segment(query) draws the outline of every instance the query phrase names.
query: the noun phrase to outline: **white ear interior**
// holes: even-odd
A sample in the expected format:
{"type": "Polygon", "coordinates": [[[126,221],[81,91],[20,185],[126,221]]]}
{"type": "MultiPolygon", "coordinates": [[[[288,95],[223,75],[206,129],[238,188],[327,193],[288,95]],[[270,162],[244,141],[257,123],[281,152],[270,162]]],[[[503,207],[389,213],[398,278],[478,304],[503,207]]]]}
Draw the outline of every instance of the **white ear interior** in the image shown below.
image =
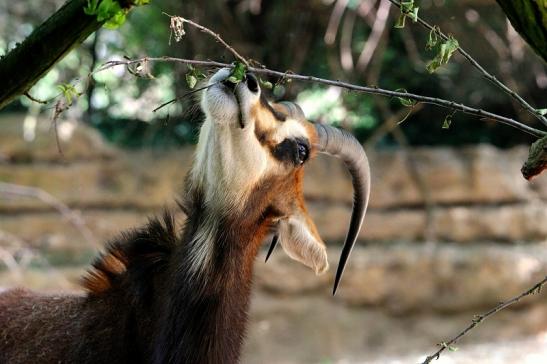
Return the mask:
{"type": "Polygon", "coordinates": [[[288,218],[280,221],[278,230],[280,243],[283,248],[290,258],[300,262],[313,269],[317,275],[323,273],[329,269],[326,250],[324,243],[316,238],[311,232],[313,228],[309,226],[305,219],[299,216],[292,216],[288,218]]]}

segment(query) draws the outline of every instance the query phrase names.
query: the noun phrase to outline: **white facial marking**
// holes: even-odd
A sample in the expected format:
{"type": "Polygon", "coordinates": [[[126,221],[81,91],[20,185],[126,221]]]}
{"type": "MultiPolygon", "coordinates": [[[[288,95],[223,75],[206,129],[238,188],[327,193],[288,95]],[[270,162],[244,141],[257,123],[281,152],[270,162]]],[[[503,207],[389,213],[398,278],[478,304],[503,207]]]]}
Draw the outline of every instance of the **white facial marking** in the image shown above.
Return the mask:
{"type": "Polygon", "coordinates": [[[309,137],[306,128],[299,122],[297,120],[288,118],[285,122],[282,122],[280,126],[276,130],[274,134],[273,139],[276,143],[281,143],[284,139],[289,138],[302,138],[309,139],[309,137]]]}
{"type": "Polygon", "coordinates": [[[216,208],[225,210],[240,207],[245,202],[248,192],[255,186],[266,170],[268,158],[267,154],[256,138],[254,131],[255,126],[251,116],[251,108],[259,102],[260,92],[251,92],[244,81],[236,85],[233,92],[221,83],[230,75],[230,69],[222,69],[211,78],[208,84],[215,84],[204,92],[202,99],[202,106],[206,119],[201,128],[194,166],[192,172],[194,183],[204,188],[206,203],[216,208]],[[239,124],[241,115],[244,128],[239,124]]]}
{"type": "Polygon", "coordinates": [[[279,224],[280,243],[289,257],[302,263],[308,266],[314,270],[316,274],[321,274],[328,270],[329,266],[325,246],[312,235],[306,223],[298,215],[294,215],[279,224]]]}

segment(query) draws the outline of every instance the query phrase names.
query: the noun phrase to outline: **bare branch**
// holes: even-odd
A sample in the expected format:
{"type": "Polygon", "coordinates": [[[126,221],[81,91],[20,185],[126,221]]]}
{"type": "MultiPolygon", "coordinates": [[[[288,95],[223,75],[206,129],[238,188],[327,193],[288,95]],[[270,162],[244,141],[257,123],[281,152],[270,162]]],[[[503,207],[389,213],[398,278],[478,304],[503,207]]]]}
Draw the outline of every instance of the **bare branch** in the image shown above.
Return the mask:
{"type": "MultiPolygon", "coordinates": [[[[513,98],[525,109],[538,119],[547,127],[547,118],[539,113],[537,109],[533,107],[519,95],[508,87],[485,69],[468,53],[460,46],[458,46],[457,51],[465,58],[481,73],[482,73],[484,77],[513,98]]],[[[436,32],[444,41],[448,40],[448,36],[441,31],[419,17],[417,19],[418,23],[431,31],[436,32]]],[[[400,1],[394,0],[389,0],[389,1],[401,9],[401,5],[400,1]]]]}
{"type": "Polygon", "coordinates": [[[99,245],[96,241],[92,233],[85,223],[85,222],[79,214],[72,210],[64,203],[49,193],[39,188],[8,183],[4,182],[0,182],[0,194],[35,198],[43,202],[52,207],[56,210],[81,233],[85,240],[93,247],[99,247],[99,245]]]}
{"type": "Polygon", "coordinates": [[[242,62],[247,66],[249,66],[248,61],[242,56],[232,47],[225,42],[220,36],[220,35],[205,27],[188,19],[180,17],[173,16],[163,12],[165,15],[170,17],[171,19],[175,17],[181,19],[185,23],[187,23],[210,35],[214,38],[220,43],[228,50],[238,59],[242,62]]]}
{"type": "Polygon", "coordinates": [[[37,103],[47,105],[48,103],[48,101],[46,100],[41,100],[34,97],[27,91],[23,95],[32,101],[37,103]]]}
{"type": "MultiPolygon", "coordinates": [[[[405,92],[388,90],[376,87],[364,86],[312,76],[277,71],[265,68],[252,67],[248,67],[248,70],[260,74],[266,74],[283,78],[317,83],[344,88],[348,90],[365,93],[374,94],[395,98],[411,99],[423,103],[436,105],[445,108],[462,112],[479,117],[483,120],[493,120],[513,127],[536,137],[543,137],[547,132],[534,128],[510,118],[452,101],[405,92]]],[[[170,57],[146,57],[141,59],[110,61],[92,73],[96,73],[120,65],[128,66],[140,62],[175,62],[202,66],[207,67],[231,68],[234,65],[213,61],[206,61],[185,59],[170,57]]]]}
{"type": "Polygon", "coordinates": [[[471,324],[453,338],[448,341],[439,344],[440,348],[433,354],[426,357],[422,364],[429,364],[434,359],[438,359],[441,353],[446,349],[450,349],[452,344],[456,343],[457,341],[480,323],[490,316],[518,302],[523,298],[532,294],[539,293],[543,285],[547,284],[547,275],[542,280],[526,291],[517,296],[510,299],[499,304],[487,312],[480,315],[476,315],[471,324]]]}
{"type": "Polygon", "coordinates": [[[186,93],[176,98],[174,98],[162,104],[154,109],[153,108],[153,112],[155,112],[166,106],[171,104],[186,97],[190,95],[206,89],[218,84],[218,83],[219,82],[215,83],[198,88],[197,88],[186,93]]]}

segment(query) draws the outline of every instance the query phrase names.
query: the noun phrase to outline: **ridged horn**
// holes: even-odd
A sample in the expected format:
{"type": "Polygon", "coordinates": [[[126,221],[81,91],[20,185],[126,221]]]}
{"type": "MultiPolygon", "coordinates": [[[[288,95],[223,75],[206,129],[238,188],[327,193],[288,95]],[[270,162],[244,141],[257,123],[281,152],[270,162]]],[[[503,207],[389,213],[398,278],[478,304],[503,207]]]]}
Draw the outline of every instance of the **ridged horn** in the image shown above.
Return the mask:
{"type": "Polygon", "coordinates": [[[301,120],[306,120],[306,118],[303,111],[299,105],[292,102],[286,101],[282,101],[278,103],[284,107],[286,111],[288,116],[294,119],[301,120]]]}
{"type": "Polygon", "coordinates": [[[368,159],[362,146],[354,136],[347,131],[321,124],[315,124],[318,139],[316,143],[316,148],[320,152],[341,158],[351,174],[354,194],[352,213],[348,230],[337,268],[333,290],[333,295],[335,294],[344,271],[345,267],[362,225],[369,201],[370,189],[370,169],[368,159]]]}

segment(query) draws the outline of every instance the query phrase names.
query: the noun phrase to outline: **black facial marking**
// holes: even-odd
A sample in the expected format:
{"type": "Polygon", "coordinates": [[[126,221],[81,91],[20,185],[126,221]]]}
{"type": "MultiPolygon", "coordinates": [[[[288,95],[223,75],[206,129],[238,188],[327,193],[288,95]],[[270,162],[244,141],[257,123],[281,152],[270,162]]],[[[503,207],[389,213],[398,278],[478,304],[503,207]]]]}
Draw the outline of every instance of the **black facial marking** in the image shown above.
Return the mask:
{"type": "Polygon", "coordinates": [[[272,153],[275,158],[282,162],[290,163],[296,166],[302,165],[309,157],[309,144],[308,140],[301,138],[294,139],[286,139],[284,140],[273,148],[272,153]]]}
{"type": "Polygon", "coordinates": [[[252,74],[251,73],[247,73],[246,76],[246,80],[247,86],[250,91],[254,93],[258,92],[259,89],[258,82],[257,78],[252,74]]]}
{"type": "Polygon", "coordinates": [[[284,122],[286,119],[286,115],[275,110],[269,103],[265,97],[264,94],[261,94],[260,97],[260,101],[261,105],[269,110],[274,116],[278,121],[280,121],[284,122]]]}

